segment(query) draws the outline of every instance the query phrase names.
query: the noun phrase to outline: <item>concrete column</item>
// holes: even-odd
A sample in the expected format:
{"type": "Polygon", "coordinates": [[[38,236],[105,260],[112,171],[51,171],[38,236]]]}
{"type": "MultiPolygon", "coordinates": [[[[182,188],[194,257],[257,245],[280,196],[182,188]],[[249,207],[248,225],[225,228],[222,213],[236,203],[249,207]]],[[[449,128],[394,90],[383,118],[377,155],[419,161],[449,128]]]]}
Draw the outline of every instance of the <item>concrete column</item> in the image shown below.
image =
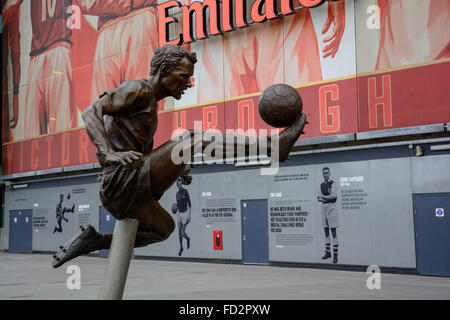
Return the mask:
{"type": "Polygon", "coordinates": [[[121,300],[122,298],[127,276],[133,248],[138,227],[138,220],[136,219],[126,218],[121,220],[116,221],[115,227],[109,253],[107,268],[104,276],[98,299],[103,300],[121,300]]]}

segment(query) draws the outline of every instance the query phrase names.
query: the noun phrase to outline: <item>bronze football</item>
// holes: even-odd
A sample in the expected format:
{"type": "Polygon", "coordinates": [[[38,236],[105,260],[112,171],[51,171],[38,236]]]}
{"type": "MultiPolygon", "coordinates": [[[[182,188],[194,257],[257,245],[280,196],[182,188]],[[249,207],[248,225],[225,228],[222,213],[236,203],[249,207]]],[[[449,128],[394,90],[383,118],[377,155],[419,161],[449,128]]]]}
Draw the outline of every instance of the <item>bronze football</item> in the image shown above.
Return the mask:
{"type": "Polygon", "coordinates": [[[258,107],[261,118],[272,127],[281,128],[289,127],[302,112],[302,106],[303,108],[302,100],[296,89],[291,86],[284,84],[274,84],[263,91],[258,102],[258,107]]]}

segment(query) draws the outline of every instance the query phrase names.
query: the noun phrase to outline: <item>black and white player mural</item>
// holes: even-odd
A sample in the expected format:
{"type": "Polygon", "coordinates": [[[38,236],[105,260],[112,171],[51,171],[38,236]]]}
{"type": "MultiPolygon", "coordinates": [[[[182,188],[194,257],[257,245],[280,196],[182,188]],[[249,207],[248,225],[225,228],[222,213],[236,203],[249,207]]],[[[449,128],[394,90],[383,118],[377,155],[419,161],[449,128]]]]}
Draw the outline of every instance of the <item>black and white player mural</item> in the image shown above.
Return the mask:
{"type": "Polygon", "coordinates": [[[320,184],[320,193],[317,197],[317,200],[322,203],[321,208],[321,215],[322,225],[324,229],[325,237],[325,253],[320,259],[325,260],[333,258],[333,263],[338,263],[338,246],[339,246],[337,234],[337,229],[339,225],[339,219],[336,202],[337,202],[337,185],[331,178],[331,172],[329,167],[323,167],[322,172],[324,181],[320,184]],[[332,234],[333,250],[333,256],[331,254],[331,248],[330,229],[332,234]]]}
{"type": "Polygon", "coordinates": [[[180,247],[179,249],[178,256],[181,256],[184,250],[183,245],[183,239],[186,239],[186,246],[188,250],[190,247],[190,238],[186,232],[186,226],[190,223],[191,219],[191,203],[189,193],[187,189],[183,187],[181,177],[177,181],[178,190],[176,194],[176,202],[172,206],[172,213],[177,215],[177,221],[179,240],[180,247]]]}
{"type": "MultiPolygon", "coordinates": [[[[71,208],[63,206],[64,198],[64,194],[60,194],[60,198],[58,203],[56,207],[56,214],[57,226],[54,227],[54,232],[53,230],[54,235],[57,232],[62,233],[63,231],[62,224],[64,219],[65,222],[69,222],[68,218],[65,215],[65,213],[74,213],[75,209],[75,203],[73,203],[71,208]]],[[[69,192],[66,197],[67,199],[69,201],[71,196],[69,192]]]]}

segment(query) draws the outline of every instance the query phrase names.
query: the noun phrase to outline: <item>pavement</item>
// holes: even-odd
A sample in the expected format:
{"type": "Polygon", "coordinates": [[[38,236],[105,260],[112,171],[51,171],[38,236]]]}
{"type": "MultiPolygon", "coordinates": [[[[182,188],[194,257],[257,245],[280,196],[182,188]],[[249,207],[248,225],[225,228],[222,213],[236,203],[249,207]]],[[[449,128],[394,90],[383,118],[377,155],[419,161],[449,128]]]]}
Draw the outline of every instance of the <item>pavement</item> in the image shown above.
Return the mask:
{"type": "MultiPolygon", "coordinates": [[[[399,274],[380,274],[380,289],[368,289],[367,282],[369,275],[364,272],[267,266],[174,261],[146,260],[132,259],[130,266],[124,296],[128,300],[307,300],[314,299],[375,300],[382,299],[402,300],[406,299],[445,300],[450,299],[450,278],[399,274]]],[[[17,254],[0,252],[0,300],[96,300],[107,262],[104,258],[89,256],[78,257],[57,269],[51,268],[51,254],[17,254]],[[80,276],[77,283],[76,275],[80,276]]]]}

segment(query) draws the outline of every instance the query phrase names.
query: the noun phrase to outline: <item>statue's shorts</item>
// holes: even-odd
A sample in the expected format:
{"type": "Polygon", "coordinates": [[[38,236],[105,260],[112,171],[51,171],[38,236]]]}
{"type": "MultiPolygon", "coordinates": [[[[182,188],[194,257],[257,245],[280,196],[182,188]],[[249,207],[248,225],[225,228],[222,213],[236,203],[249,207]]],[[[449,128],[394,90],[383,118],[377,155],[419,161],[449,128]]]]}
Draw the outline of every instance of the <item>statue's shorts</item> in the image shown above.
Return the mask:
{"type": "Polygon", "coordinates": [[[100,199],[104,207],[118,220],[128,217],[133,217],[133,209],[136,205],[138,201],[146,200],[151,201],[154,199],[152,195],[150,179],[150,174],[151,154],[145,156],[141,167],[132,167],[128,168],[120,164],[106,167],[104,168],[102,182],[101,181],[100,199]]]}

